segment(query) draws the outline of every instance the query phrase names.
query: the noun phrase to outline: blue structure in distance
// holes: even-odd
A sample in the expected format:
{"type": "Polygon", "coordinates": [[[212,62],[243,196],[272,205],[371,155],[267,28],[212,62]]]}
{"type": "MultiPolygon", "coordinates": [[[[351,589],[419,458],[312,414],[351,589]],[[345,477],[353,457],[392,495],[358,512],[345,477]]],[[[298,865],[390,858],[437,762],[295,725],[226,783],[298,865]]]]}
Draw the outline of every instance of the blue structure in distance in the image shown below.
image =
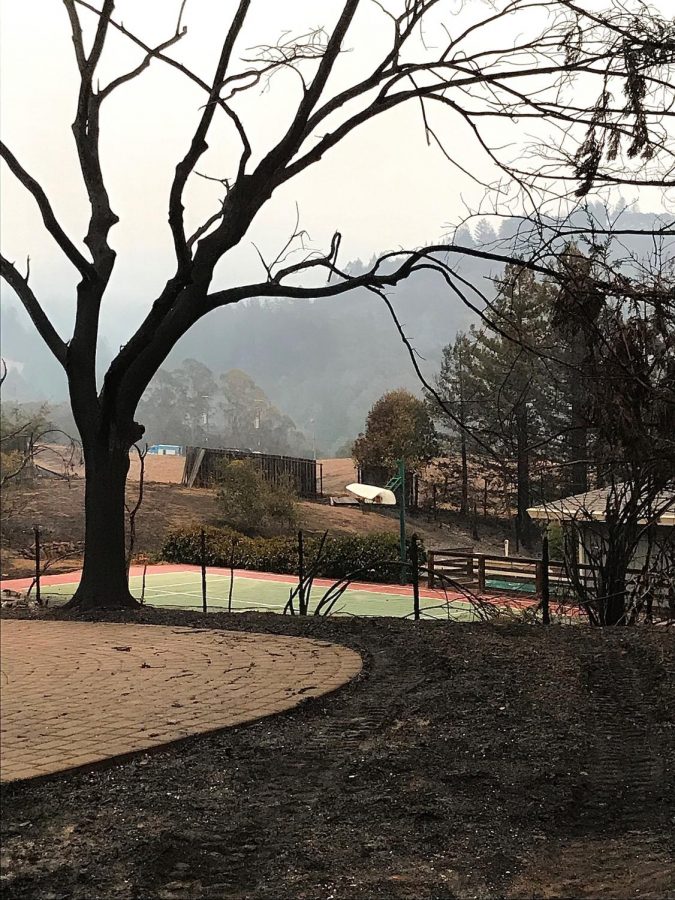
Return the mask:
{"type": "Polygon", "coordinates": [[[148,448],[148,453],[155,455],[162,455],[183,456],[183,449],[181,445],[159,444],[155,444],[148,448]]]}

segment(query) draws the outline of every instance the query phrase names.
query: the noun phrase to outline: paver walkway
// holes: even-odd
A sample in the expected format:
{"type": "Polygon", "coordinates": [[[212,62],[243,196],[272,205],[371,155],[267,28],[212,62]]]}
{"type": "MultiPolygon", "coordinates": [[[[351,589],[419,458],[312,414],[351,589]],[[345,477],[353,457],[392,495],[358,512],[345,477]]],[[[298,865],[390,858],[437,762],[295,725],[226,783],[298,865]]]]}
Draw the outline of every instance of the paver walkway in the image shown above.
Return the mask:
{"type": "Polygon", "coordinates": [[[0,624],[1,779],[9,781],[49,774],[170,742],[191,735],[240,724],[289,709],[306,698],[320,696],[346,683],[361,670],[361,658],[356,652],[328,642],[269,635],[158,626],[5,620],[0,624]]]}

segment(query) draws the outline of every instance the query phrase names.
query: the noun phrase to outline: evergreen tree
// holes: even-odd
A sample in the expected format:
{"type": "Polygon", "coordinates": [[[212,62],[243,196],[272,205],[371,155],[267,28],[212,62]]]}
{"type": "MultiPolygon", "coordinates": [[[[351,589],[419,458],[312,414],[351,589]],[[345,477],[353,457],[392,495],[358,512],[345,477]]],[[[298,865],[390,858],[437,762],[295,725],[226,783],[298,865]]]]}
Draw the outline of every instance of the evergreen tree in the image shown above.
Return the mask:
{"type": "Polygon", "coordinates": [[[475,387],[475,382],[469,383],[468,368],[471,363],[472,343],[466,333],[459,331],[453,342],[444,347],[440,372],[436,379],[436,387],[444,403],[445,409],[439,406],[436,398],[429,396],[428,400],[431,416],[450,432],[450,444],[459,447],[461,464],[460,487],[460,511],[464,516],[469,513],[468,486],[469,482],[468,467],[468,447],[471,432],[475,425],[475,405],[476,397],[472,391],[475,387]]]}
{"type": "Polygon", "coordinates": [[[172,370],[160,369],[150,385],[141,403],[140,408],[147,424],[146,434],[150,440],[172,443],[201,445],[209,442],[213,435],[211,415],[217,387],[213,374],[208,367],[194,359],[186,359],[179,368],[172,370]]]}
{"type": "Polygon", "coordinates": [[[488,248],[493,245],[494,245],[497,240],[497,236],[493,227],[486,219],[482,218],[479,221],[475,229],[474,240],[475,246],[481,248],[488,248]]]}
{"type": "Polygon", "coordinates": [[[219,405],[222,421],[223,440],[226,446],[272,453],[295,455],[309,453],[309,443],[305,435],[298,430],[293,420],[275,407],[264,392],[248,374],[235,368],[220,376],[220,395],[222,399],[219,405]]]}
{"type": "Polygon", "coordinates": [[[465,389],[471,400],[475,432],[502,462],[505,473],[515,480],[517,500],[516,530],[518,539],[527,545],[532,540],[532,529],[527,510],[531,503],[531,470],[535,459],[551,455],[556,386],[549,357],[554,349],[549,327],[549,317],[553,296],[552,286],[537,281],[532,272],[510,264],[498,282],[498,294],[485,315],[485,324],[470,330],[471,351],[467,358],[465,389]]]}
{"type": "Polygon", "coordinates": [[[242,370],[231,370],[216,379],[209,367],[190,359],[174,370],[160,369],[151,383],[141,406],[150,442],[161,442],[200,445],[206,444],[292,455],[305,455],[309,453],[309,442],[292,420],[273,405],[263,390],[242,370]]]}

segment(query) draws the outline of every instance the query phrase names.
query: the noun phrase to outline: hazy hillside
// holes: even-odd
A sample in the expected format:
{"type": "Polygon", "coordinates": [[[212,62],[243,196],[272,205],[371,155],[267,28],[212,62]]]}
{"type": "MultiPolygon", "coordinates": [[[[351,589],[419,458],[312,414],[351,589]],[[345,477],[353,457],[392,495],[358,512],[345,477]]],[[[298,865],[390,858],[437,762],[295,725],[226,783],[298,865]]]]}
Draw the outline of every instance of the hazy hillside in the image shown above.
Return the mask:
{"type": "MultiPolygon", "coordinates": [[[[217,373],[240,368],[256,382],[280,411],[288,415],[308,436],[315,430],[317,446],[327,454],[360,432],[370,405],[385,391],[399,386],[419,390],[416,375],[382,299],[364,291],[337,298],[311,302],[294,300],[256,301],[216,311],[203,320],[179,343],[167,361],[167,368],[175,367],[188,358],[198,359],[217,373]]],[[[438,369],[442,347],[475,316],[433,271],[423,271],[391,292],[391,299],[408,336],[423,359],[423,369],[431,375],[438,369]]],[[[7,380],[5,396],[20,400],[45,399],[57,400],[66,398],[65,380],[48,353],[43,350],[26,315],[14,307],[5,302],[2,314],[2,355],[16,364],[7,380]]],[[[499,267],[476,260],[455,258],[463,275],[490,295],[490,276],[499,273],[499,267]]],[[[654,215],[625,212],[621,228],[652,228],[654,215]]],[[[496,238],[487,224],[481,222],[472,239],[467,233],[462,241],[481,246],[496,238]]],[[[631,237],[626,247],[635,252],[645,250],[631,237]]],[[[112,345],[120,339],[117,334],[108,336],[112,345]]],[[[104,347],[98,358],[110,356],[104,347]]],[[[363,264],[354,262],[351,269],[358,269],[363,264]]]]}
{"type": "MultiPolygon", "coordinates": [[[[185,357],[196,357],[215,370],[227,366],[250,372],[277,407],[289,415],[308,434],[311,430],[310,420],[315,419],[317,442],[327,450],[332,450],[362,429],[366,413],[374,401],[389,388],[403,386],[419,390],[418,382],[386,306],[379,298],[365,291],[338,300],[257,302],[218,311],[199,324],[179,343],[168,362],[177,366],[185,357]]],[[[441,279],[429,272],[417,276],[391,296],[408,335],[427,362],[426,366],[432,373],[439,362],[441,349],[470,318],[466,308],[450,295],[441,279]]]]}

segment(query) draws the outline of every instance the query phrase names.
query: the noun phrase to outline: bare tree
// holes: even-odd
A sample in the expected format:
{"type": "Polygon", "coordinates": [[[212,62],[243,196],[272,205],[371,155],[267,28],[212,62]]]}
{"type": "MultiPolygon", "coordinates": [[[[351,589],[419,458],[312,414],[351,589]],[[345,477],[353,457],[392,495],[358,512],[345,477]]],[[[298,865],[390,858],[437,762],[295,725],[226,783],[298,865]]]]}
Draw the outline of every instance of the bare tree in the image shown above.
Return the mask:
{"type": "Polygon", "coordinates": [[[640,619],[652,620],[655,603],[662,612],[672,607],[675,585],[675,541],[672,534],[672,517],[675,506],[675,491],[667,489],[655,490],[652,479],[635,472],[634,477],[626,481],[618,481],[614,476],[606,486],[550,505],[552,518],[561,518],[564,537],[564,561],[573,596],[592,624],[601,626],[633,624],[640,619]]]}
{"type": "MultiPolygon", "coordinates": [[[[0,489],[2,493],[2,502],[0,506],[0,519],[5,530],[20,501],[19,485],[27,480],[32,480],[42,458],[48,457],[50,474],[69,479],[81,457],[81,449],[79,443],[60,429],[53,428],[48,420],[49,409],[44,405],[35,411],[27,412],[18,405],[6,415],[4,409],[0,424],[0,489]]],[[[0,358],[0,390],[6,379],[8,370],[4,360],[0,358]]]]}
{"type": "MultiPolygon", "coordinates": [[[[3,256],[1,274],[16,293],[51,352],[66,370],[73,414],[82,439],[86,474],[86,550],[82,580],[72,603],[80,606],[135,605],[126,579],[124,495],[130,448],[142,437],[143,427],[133,418],[143,391],[176,342],[209,311],[253,297],[331,298],[359,288],[381,293],[422,269],[435,269],[447,282],[450,295],[464,300],[467,290],[446,254],[455,251],[502,263],[515,261],[513,252],[465,248],[453,242],[384,254],[364,273],[352,276],[337,265],[341,236],[336,232],[326,253],[309,252],[289,263],[289,252],[303,240],[299,227],[274,261],[263,260],[265,276],[261,282],[222,287],[213,283],[216,266],[244,239],[253,220],[276,190],[305,172],[362,127],[406,103],[416,106],[428,143],[438,145],[450,165],[461,168],[444,118],[461,125],[499,174],[498,196],[533,215],[545,205],[603,186],[631,183],[675,185],[672,150],[666,128],[672,116],[674,29],[638,0],[609,0],[605,13],[589,12],[571,0],[498,0],[464,7],[435,0],[376,2],[390,35],[389,45],[364,74],[345,85],[335,75],[339,60],[356,34],[354,19],[367,0],[343,0],[334,24],[263,46],[246,57],[239,50],[252,18],[253,0],[239,0],[207,82],[169,53],[185,34],[182,2],[176,26],[166,39],[154,44],[131,32],[115,15],[115,0],[65,0],[80,79],[73,134],[90,210],[83,251],[66,233],[42,185],[3,143],[1,157],[38,206],[45,228],[79,274],[74,331],[68,342],[57,332],[25,273],[3,256]],[[167,201],[176,264],[144,320],[113,360],[98,390],[95,367],[101,309],[117,259],[109,238],[117,219],[107,188],[99,150],[102,108],[111,95],[141,75],[154,60],[173,67],[205,93],[198,123],[177,166],[167,201]],[[185,219],[186,189],[206,151],[215,116],[223,116],[242,147],[235,173],[218,172],[214,182],[225,191],[212,213],[190,234],[185,219]],[[240,103],[242,96],[283,70],[297,74],[297,101],[283,136],[270,146],[253,146],[240,103]],[[138,64],[102,85],[98,68],[112,32],[124,36],[138,51],[138,64]],[[491,139],[490,122],[497,120],[516,137],[536,131],[549,156],[502,147],[491,139]],[[582,78],[585,92],[575,91],[582,78]]],[[[518,262],[554,278],[548,245],[518,262]]]]}
{"type": "Polygon", "coordinates": [[[675,275],[672,264],[659,264],[643,281],[595,305],[594,317],[586,320],[583,329],[588,350],[580,372],[586,383],[586,416],[590,441],[590,455],[605,505],[600,512],[601,524],[596,524],[598,509],[580,509],[581,525],[573,529],[573,537],[580,541],[585,557],[592,564],[591,583],[580,577],[575,585],[577,595],[599,624],[623,624],[632,622],[647,609],[650,616],[654,598],[672,596],[675,584],[673,527],[670,523],[675,499],[675,275]]]}
{"type": "Polygon", "coordinates": [[[139,469],[138,490],[136,501],[133,505],[128,504],[125,498],[125,509],[127,513],[129,526],[128,529],[128,549],[126,562],[127,576],[128,577],[132,562],[136,541],[136,517],[142,506],[144,498],[145,474],[145,461],[148,451],[148,446],[146,443],[142,448],[137,444],[133,445],[139,461],[139,469]]]}

